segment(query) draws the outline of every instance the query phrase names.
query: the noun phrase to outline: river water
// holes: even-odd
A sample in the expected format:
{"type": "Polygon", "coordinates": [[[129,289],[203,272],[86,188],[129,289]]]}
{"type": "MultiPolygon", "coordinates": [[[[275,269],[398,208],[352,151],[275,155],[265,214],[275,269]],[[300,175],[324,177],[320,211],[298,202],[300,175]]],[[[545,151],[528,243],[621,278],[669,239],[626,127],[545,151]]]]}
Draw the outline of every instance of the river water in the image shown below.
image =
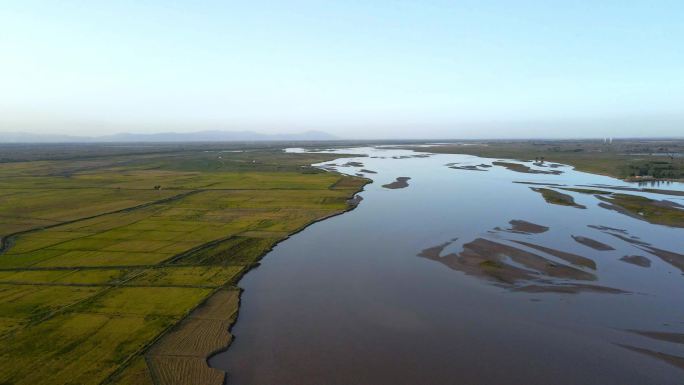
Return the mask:
{"type": "MultiPolygon", "coordinates": [[[[227,351],[210,358],[210,365],[228,372],[228,384],[297,384],[684,384],[684,274],[676,265],[678,257],[661,251],[684,254],[684,229],[652,224],[600,206],[601,201],[595,195],[559,190],[559,186],[601,185],[603,190],[634,194],[684,205],[684,196],[613,190],[638,186],[607,177],[578,172],[567,166],[523,164],[545,173],[523,173],[492,164],[497,160],[464,155],[424,155],[409,150],[385,148],[356,148],[331,151],[361,155],[357,158],[346,158],[317,165],[353,175],[359,173],[373,180],[360,194],[363,200],[355,210],[315,224],[282,243],[262,259],[262,265],[245,276],[239,284],[244,289],[238,321],[232,329],[235,339],[227,351]],[[583,208],[550,204],[531,188],[548,187],[571,196],[583,208]],[[406,188],[385,188],[398,177],[411,177],[406,188]],[[475,166],[478,170],[450,168],[475,166]]],[[[672,183],[658,188],[684,191],[683,184],[672,183]]]]}

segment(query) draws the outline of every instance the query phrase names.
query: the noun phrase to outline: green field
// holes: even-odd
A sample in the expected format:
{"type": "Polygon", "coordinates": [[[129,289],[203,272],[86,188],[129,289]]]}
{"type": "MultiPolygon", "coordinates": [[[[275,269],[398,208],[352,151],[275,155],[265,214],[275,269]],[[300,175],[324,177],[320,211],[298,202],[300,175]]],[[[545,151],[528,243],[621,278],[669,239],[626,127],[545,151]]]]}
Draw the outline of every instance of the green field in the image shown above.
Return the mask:
{"type": "Polygon", "coordinates": [[[0,268],[0,384],[184,384],[196,377],[220,384],[223,374],[207,367],[205,357],[219,347],[201,336],[220,336],[213,340],[226,344],[231,340],[227,331],[237,309],[236,280],[278,242],[316,220],[351,208],[348,200],[368,181],[313,169],[307,165],[331,159],[331,155],[283,153],[279,148],[244,148],[242,152],[223,152],[218,148],[153,148],[124,153],[109,149],[100,156],[87,146],[72,148],[73,156],[55,155],[38,147],[33,162],[22,152],[0,164],[0,236],[2,240],[0,268]]]}

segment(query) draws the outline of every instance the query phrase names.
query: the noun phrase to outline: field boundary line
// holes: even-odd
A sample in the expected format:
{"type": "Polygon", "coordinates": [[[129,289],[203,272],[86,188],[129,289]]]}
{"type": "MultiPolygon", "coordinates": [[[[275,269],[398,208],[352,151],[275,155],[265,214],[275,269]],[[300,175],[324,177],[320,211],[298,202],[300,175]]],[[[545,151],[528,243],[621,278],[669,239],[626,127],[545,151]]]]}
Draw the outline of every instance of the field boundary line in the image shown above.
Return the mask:
{"type": "Polygon", "coordinates": [[[58,223],[21,231],[9,234],[1,238],[0,243],[0,255],[4,254],[12,245],[14,240],[19,236],[64,225],[71,224],[86,220],[97,218],[102,216],[132,211],[148,207],[159,204],[163,204],[184,198],[191,195],[205,191],[203,190],[193,190],[158,200],[145,203],[138,205],[112,211],[58,223]]]}

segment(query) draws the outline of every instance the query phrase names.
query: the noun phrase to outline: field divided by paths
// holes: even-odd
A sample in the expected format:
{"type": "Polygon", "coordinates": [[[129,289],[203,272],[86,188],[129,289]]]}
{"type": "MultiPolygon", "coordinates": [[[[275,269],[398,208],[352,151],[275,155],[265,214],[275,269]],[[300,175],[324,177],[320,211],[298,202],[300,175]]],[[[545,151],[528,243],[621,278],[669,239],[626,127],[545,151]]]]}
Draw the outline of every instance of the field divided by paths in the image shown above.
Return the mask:
{"type": "Polygon", "coordinates": [[[349,209],[348,200],[367,182],[363,179],[325,173],[307,166],[322,159],[320,155],[285,154],[277,148],[234,153],[191,151],[121,157],[114,155],[82,159],[29,161],[0,163],[0,236],[4,237],[0,263],[0,383],[15,384],[183,384],[194,378],[203,378],[206,383],[221,383],[224,374],[206,367],[206,356],[230,343],[228,328],[236,315],[239,291],[234,286],[238,278],[278,242],[316,220],[349,209]]]}

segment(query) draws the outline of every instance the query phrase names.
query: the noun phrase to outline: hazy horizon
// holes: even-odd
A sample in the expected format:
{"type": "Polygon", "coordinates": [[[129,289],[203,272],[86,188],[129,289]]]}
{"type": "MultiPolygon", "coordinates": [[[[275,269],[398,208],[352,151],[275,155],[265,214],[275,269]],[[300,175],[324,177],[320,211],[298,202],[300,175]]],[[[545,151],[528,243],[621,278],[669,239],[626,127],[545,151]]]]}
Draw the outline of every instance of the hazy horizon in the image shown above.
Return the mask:
{"type": "Polygon", "coordinates": [[[289,134],[312,130],[323,131],[344,139],[445,139],[613,137],[682,137],[684,130],[684,49],[684,26],[680,21],[684,3],[670,1],[543,4],[531,1],[516,2],[515,7],[504,1],[429,1],[420,3],[397,1],[323,3],[315,1],[183,4],[116,2],[4,2],[0,10],[0,48],[4,54],[0,66],[0,132],[93,136],[121,133],[197,132],[206,130],[253,131],[266,134],[289,134]]]}

